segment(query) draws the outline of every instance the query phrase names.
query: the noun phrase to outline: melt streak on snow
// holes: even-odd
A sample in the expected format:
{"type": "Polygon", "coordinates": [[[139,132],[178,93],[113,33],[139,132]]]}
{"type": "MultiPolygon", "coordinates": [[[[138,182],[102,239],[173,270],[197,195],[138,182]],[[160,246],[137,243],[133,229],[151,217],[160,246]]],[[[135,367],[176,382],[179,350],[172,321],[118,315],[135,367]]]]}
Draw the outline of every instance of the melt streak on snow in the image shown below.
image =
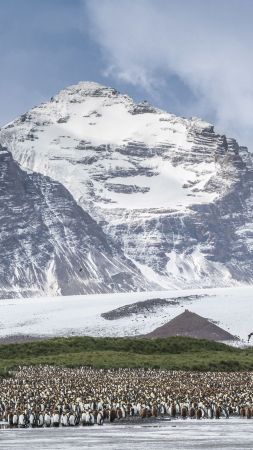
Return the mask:
{"type": "Polygon", "coordinates": [[[239,336],[241,340],[246,342],[248,334],[253,330],[253,304],[252,299],[253,287],[241,288],[197,289],[193,290],[148,292],[111,294],[23,299],[0,300],[0,337],[20,334],[38,336],[82,335],[101,336],[126,336],[144,334],[150,332],[157,327],[162,325],[187,309],[213,321],[233,335],[239,336]],[[101,314],[124,305],[128,305],[136,302],[154,298],[174,299],[179,297],[185,297],[175,304],[165,308],[157,308],[154,312],[135,315],[114,320],[107,320],[101,317],[101,314]],[[186,297],[200,295],[202,297],[190,300],[186,297]]]}

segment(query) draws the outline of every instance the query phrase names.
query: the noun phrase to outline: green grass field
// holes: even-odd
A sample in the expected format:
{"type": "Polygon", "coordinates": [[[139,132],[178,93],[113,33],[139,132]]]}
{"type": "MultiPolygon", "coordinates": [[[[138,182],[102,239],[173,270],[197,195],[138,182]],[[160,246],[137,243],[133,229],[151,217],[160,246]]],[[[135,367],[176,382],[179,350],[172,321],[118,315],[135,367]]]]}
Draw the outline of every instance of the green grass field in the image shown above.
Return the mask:
{"type": "Polygon", "coordinates": [[[218,370],[233,371],[253,370],[253,348],[239,349],[215,342],[181,337],[174,337],[154,340],[127,338],[103,338],[81,337],[74,337],[70,338],[60,338],[16,344],[0,345],[0,376],[6,376],[9,370],[20,365],[29,365],[48,364],[72,367],[86,365],[101,368],[135,367],[154,368],[163,368],[175,370],[220,371],[218,370]]]}

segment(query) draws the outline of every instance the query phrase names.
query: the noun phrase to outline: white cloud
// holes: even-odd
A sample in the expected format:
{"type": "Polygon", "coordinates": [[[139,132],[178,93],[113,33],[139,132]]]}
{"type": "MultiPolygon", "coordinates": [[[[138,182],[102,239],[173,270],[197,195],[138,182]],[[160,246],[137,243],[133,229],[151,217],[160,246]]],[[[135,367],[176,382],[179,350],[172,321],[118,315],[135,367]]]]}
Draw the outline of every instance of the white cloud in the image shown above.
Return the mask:
{"type": "Polygon", "coordinates": [[[194,105],[196,113],[206,117],[210,111],[215,111],[215,120],[218,128],[238,138],[242,144],[248,144],[253,150],[253,30],[252,26],[253,12],[253,3],[249,0],[180,0],[86,0],[85,5],[89,13],[93,38],[102,46],[107,71],[114,77],[144,88],[155,96],[170,88],[167,82],[172,73],[176,75],[191,89],[198,101],[194,105]]]}

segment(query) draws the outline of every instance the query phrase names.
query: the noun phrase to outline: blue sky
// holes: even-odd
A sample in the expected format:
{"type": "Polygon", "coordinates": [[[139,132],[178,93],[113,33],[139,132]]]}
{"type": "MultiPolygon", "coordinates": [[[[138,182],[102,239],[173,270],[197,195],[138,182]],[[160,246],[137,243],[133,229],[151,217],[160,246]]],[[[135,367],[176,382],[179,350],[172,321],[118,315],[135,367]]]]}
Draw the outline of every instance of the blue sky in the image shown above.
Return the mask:
{"type": "Polygon", "coordinates": [[[252,146],[253,132],[253,26],[253,1],[248,0],[21,0],[1,0],[0,5],[0,53],[1,57],[0,78],[0,126],[37,104],[48,99],[62,88],[82,80],[91,80],[115,87],[139,100],[146,99],[158,106],[180,115],[188,116],[197,115],[215,123],[218,130],[238,138],[241,144],[252,146]]]}

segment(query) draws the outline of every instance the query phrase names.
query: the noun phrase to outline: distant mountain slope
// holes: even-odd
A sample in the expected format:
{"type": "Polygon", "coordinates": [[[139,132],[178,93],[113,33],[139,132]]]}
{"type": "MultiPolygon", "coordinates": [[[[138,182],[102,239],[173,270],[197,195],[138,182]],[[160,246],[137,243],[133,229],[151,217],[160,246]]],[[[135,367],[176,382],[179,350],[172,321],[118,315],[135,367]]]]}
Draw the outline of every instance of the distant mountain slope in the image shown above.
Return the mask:
{"type": "Polygon", "coordinates": [[[146,278],[164,288],[226,286],[253,282],[253,193],[253,167],[251,154],[234,140],[215,133],[213,126],[196,118],[189,119],[181,118],[157,109],[144,102],[137,105],[129,96],[119,94],[115,89],[107,88],[96,83],[82,82],[62,91],[49,102],[36,107],[5,127],[0,132],[0,142],[7,146],[23,169],[39,172],[63,184],[71,193],[80,206],[98,222],[117,248],[123,248],[124,254],[136,264],[146,278]]]}
{"type": "Polygon", "coordinates": [[[49,178],[39,174],[21,170],[8,151],[0,145],[0,298],[23,296],[93,293],[145,289],[149,287],[133,264],[125,258],[121,251],[110,243],[101,228],[75,201],[65,187],[49,178]]]}

